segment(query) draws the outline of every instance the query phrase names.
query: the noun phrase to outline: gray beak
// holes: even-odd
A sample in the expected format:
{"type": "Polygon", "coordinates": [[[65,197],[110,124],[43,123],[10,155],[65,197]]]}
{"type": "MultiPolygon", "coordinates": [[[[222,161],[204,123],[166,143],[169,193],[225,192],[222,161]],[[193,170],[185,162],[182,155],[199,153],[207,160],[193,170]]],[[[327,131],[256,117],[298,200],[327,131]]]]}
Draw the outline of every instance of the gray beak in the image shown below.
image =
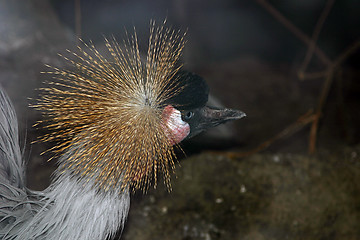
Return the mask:
{"type": "Polygon", "coordinates": [[[202,110],[202,125],[207,128],[210,128],[226,122],[240,119],[246,116],[247,115],[243,112],[239,110],[227,109],[228,108],[222,109],[205,106],[202,110]]]}
{"type": "Polygon", "coordinates": [[[238,110],[228,109],[227,108],[223,109],[212,107],[206,106],[197,110],[196,119],[194,119],[194,121],[190,123],[190,127],[191,131],[188,137],[189,138],[194,136],[205,130],[219,125],[227,122],[240,119],[246,116],[247,115],[243,112],[238,110]]]}

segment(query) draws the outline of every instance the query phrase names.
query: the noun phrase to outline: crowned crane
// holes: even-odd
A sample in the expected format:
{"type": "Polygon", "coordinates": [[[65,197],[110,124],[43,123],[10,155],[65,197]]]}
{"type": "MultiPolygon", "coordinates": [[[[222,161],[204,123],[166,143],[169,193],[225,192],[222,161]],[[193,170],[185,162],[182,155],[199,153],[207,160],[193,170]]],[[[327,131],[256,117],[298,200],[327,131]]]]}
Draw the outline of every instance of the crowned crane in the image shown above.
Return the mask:
{"type": "Polygon", "coordinates": [[[242,118],[246,114],[236,110],[215,108],[206,106],[208,98],[208,86],[202,78],[192,73],[184,71],[179,61],[185,43],[184,35],[162,25],[158,26],[152,21],[146,59],[141,59],[136,33],[120,46],[115,39],[105,41],[109,57],[102,56],[93,44],[85,44],[75,52],[69,51],[70,57],[63,57],[70,67],[62,69],[53,67],[47,72],[53,75],[53,80],[47,82],[45,87],[40,89],[40,97],[32,106],[44,115],[44,119],[37,124],[47,129],[48,133],[41,137],[41,141],[55,141],[56,145],[51,150],[58,159],[58,167],[49,187],[43,191],[32,191],[25,186],[25,166],[19,144],[17,120],[14,109],[4,91],[0,89],[0,240],[97,240],[110,239],[118,230],[122,230],[128,213],[130,202],[130,193],[138,189],[146,189],[157,181],[158,175],[162,174],[165,184],[170,187],[170,176],[174,168],[174,148],[179,147],[180,142],[210,128],[228,121],[242,118]]]}

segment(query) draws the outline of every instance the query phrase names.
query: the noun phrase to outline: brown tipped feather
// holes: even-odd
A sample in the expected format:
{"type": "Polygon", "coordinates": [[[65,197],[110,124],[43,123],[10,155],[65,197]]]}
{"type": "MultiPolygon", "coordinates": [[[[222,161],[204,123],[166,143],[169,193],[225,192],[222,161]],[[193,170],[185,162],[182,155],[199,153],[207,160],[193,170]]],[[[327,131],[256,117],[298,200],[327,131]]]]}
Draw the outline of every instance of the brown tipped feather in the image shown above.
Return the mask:
{"type": "Polygon", "coordinates": [[[174,166],[173,159],[175,155],[172,144],[165,133],[161,115],[166,101],[181,91],[174,80],[175,75],[179,69],[178,61],[184,47],[184,36],[162,25],[157,27],[153,21],[150,28],[150,35],[145,63],[141,61],[136,33],[121,46],[114,39],[110,41],[105,38],[105,44],[112,58],[107,59],[100,54],[92,44],[77,48],[79,53],[73,53],[71,58],[64,57],[74,70],[70,70],[54,68],[48,73],[55,75],[54,81],[48,83],[48,87],[42,89],[43,93],[38,102],[33,106],[44,114],[47,120],[39,122],[51,132],[40,139],[44,141],[55,141],[59,143],[51,150],[57,153],[64,153],[66,157],[61,164],[63,171],[69,171],[82,178],[95,179],[97,186],[104,190],[110,190],[116,188],[146,188],[157,175],[160,169],[163,173],[166,184],[170,186],[169,177],[174,166]]]}

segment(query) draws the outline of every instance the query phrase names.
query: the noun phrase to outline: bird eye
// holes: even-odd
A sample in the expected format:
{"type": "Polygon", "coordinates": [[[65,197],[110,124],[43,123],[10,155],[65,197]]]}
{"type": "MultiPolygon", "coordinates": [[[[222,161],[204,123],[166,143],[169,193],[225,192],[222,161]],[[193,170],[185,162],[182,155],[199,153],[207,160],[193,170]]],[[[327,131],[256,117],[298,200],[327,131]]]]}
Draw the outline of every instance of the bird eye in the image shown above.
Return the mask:
{"type": "Polygon", "coordinates": [[[189,111],[185,113],[184,118],[185,120],[189,120],[193,117],[194,113],[195,112],[189,111]]]}

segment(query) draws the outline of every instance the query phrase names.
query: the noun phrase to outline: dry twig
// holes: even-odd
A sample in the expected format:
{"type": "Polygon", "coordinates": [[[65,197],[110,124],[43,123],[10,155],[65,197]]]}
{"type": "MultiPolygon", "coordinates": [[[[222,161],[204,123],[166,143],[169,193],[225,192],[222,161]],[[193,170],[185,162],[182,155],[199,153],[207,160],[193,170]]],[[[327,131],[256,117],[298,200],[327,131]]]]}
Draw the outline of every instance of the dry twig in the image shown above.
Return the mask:
{"type": "MultiPolygon", "coordinates": [[[[315,114],[311,118],[312,125],[310,130],[309,149],[309,153],[314,153],[316,150],[317,135],[319,122],[322,112],[322,110],[327,98],[332,84],[334,73],[346,59],[360,48],[360,41],[357,41],[345,50],[335,61],[331,61],[328,57],[316,44],[319,35],[323,25],[334,3],[334,0],[328,0],[321,15],[318,20],[313,32],[312,38],[311,39],[298,28],[275,8],[265,0],[255,0],[259,4],[298,38],[306,44],[307,44],[308,48],[306,55],[299,71],[299,78],[302,80],[306,79],[325,78],[319,96],[319,98],[315,114]],[[315,53],[320,60],[326,65],[325,70],[313,73],[306,73],[307,67],[314,53],[315,53]]],[[[271,141],[267,141],[254,150],[260,151],[277,139],[279,135],[276,135],[271,141]]]]}
{"type": "Polygon", "coordinates": [[[360,41],[356,41],[356,42],[352,44],[342,53],[341,53],[339,57],[337,57],[333,64],[324,72],[325,78],[321,91],[318,102],[316,113],[315,112],[316,117],[313,122],[311,128],[310,132],[309,145],[309,153],[314,153],[316,150],[317,131],[318,131],[319,120],[321,116],[323,107],[326,101],[333,80],[334,74],[338,67],[352,54],[357,51],[358,48],[360,48],[360,41]]]}
{"type": "MultiPolygon", "coordinates": [[[[254,0],[257,2],[269,12],[275,18],[282,24],[299,39],[309,46],[312,44],[312,40],[304,33],[290,21],[276,9],[265,0],[254,0]]],[[[330,65],[331,63],[330,59],[329,59],[323,51],[315,45],[314,50],[314,52],[325,65],[330,65]]]]}
{"type": "Polygon", "coordinates": [[[309,46],[303,62],[300,68],[299,73],[299,77],[301,80],[301,76],[305,74],[303,73],[305,72],[310,61],[313,55],[316,44],[317,41],[323,25],[335,1],[336,0],[329,0],[326,5],[314,29],[310,44],[309,46]]]}

